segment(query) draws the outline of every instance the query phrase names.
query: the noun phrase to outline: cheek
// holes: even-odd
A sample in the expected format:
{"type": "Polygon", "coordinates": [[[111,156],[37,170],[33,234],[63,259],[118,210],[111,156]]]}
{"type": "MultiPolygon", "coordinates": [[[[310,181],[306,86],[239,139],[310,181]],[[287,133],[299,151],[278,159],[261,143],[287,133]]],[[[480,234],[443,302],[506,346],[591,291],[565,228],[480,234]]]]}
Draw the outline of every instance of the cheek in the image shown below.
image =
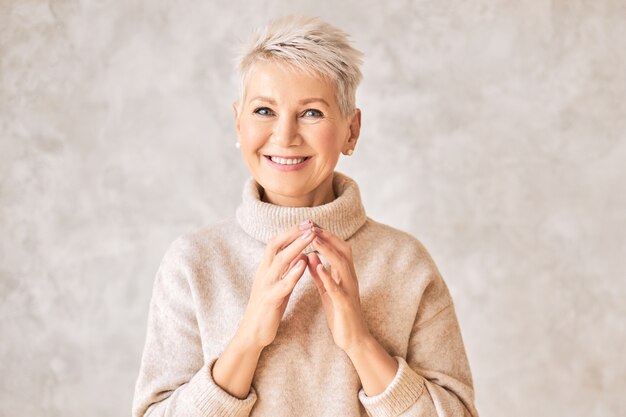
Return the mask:
{"type": "Polygon", "coordinates": [[[247,123],[243,120],[240,126],[240,138],[243,146],[244,146],[248,149],[252,149],[261,146],[267,139],[267,128],[265,125],[257,123],[247,123]]]}
{"type": "Polygon", "coordinates": [[[311,138],[313,138],[313,145],[319,153],[323,153],[329,155],[339,154],[342,144],[342,139],[341,132],[335,126],[320,126],[315,132],[311,132],[311,138]]]}

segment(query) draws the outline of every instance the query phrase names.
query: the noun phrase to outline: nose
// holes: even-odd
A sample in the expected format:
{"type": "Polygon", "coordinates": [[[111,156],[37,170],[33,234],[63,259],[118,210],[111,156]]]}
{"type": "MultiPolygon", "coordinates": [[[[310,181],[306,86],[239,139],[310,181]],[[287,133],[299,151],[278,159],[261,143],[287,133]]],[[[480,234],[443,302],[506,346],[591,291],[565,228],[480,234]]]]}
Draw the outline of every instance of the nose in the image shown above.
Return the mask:
{"type": "Polygon", "coordinates": [[[301,145],[302,139],[299,133],[298,128],[297,120],[288,116],[278,117],[272,133],[271,141],[276,144],[284,147],[301,145]]]}

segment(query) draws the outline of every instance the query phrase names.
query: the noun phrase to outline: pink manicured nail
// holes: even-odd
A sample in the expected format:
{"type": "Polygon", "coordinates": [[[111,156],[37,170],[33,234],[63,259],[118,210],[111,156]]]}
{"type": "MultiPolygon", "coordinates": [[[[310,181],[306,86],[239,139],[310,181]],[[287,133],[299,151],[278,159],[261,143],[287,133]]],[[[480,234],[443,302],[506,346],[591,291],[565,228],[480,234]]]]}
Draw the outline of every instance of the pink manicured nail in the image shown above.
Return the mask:
{"type": "Polygon", "coordinates": [[[299,224],[299,229],[301,230],[305,230],[311,227],[311,223],[312,224],[311,220],[308,220],[299,224]]]}
{"type": "Polygon", "coordinates": [[[304,261],[301,259],[295,264],[295,268],[299,268],[303,266],[304,261]]]}
{"type": "Polygon", "coordinates": [[[306,239],[307,238],[312,234],[311,230],[308,230],[307,232],[302,235],[302,239],[306,239]]]}

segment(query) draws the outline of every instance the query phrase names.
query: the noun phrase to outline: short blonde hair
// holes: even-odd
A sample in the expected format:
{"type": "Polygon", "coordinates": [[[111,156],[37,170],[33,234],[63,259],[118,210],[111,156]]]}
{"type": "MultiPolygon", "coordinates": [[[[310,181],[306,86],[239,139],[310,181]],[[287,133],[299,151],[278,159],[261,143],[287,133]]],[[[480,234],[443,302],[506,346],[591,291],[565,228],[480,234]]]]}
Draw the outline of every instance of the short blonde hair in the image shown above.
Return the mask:
{"type": "Polygon", "coordinates": [[[237,59],[237,68],[241,77],[238,106],[241,107],[247,81],[252,69],[257,62],[270,62],[284,64],[293,69],[331,80],[335,83],[337,100],[342,114],[348,118],[355,110],[356,89],[363,77],[359,67],[362,63],[362,53],[350,45],[348,34],[316,17],[293,16],[291,15],[272,21],[267,26],[256,31],[251,41],[237,59]]]}

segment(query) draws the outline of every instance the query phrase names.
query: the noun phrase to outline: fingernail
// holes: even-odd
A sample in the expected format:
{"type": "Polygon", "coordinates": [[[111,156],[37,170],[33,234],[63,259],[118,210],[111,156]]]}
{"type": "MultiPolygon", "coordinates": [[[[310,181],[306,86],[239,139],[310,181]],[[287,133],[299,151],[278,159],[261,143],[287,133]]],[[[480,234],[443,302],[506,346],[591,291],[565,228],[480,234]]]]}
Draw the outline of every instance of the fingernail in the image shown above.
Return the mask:
{"type": "Polygon", "coordinates": [[[318,226],[314,226],[313,229],[316,233],[322,233],[323,231],[323,229],[318,226]]]}
{"type": "Polygon", "coordinates": [[[308,220],[299,224],[299,229],[301,230],[305,230],[309,228],[310,228],[311,224],[312,224],[311,220],[308,220]]]}
{"type": "Polygon", "coordinates": [[[303,238],[301,239],[305,239],[307,238],[312,234],[311,230],[309,230],[301,236],[303,238]]]}
{"type": "Polygon", "coordinates": [[[295,265],[296,268],[299,268],[303,266],[304,261],[301,258],[295,265]]]}

